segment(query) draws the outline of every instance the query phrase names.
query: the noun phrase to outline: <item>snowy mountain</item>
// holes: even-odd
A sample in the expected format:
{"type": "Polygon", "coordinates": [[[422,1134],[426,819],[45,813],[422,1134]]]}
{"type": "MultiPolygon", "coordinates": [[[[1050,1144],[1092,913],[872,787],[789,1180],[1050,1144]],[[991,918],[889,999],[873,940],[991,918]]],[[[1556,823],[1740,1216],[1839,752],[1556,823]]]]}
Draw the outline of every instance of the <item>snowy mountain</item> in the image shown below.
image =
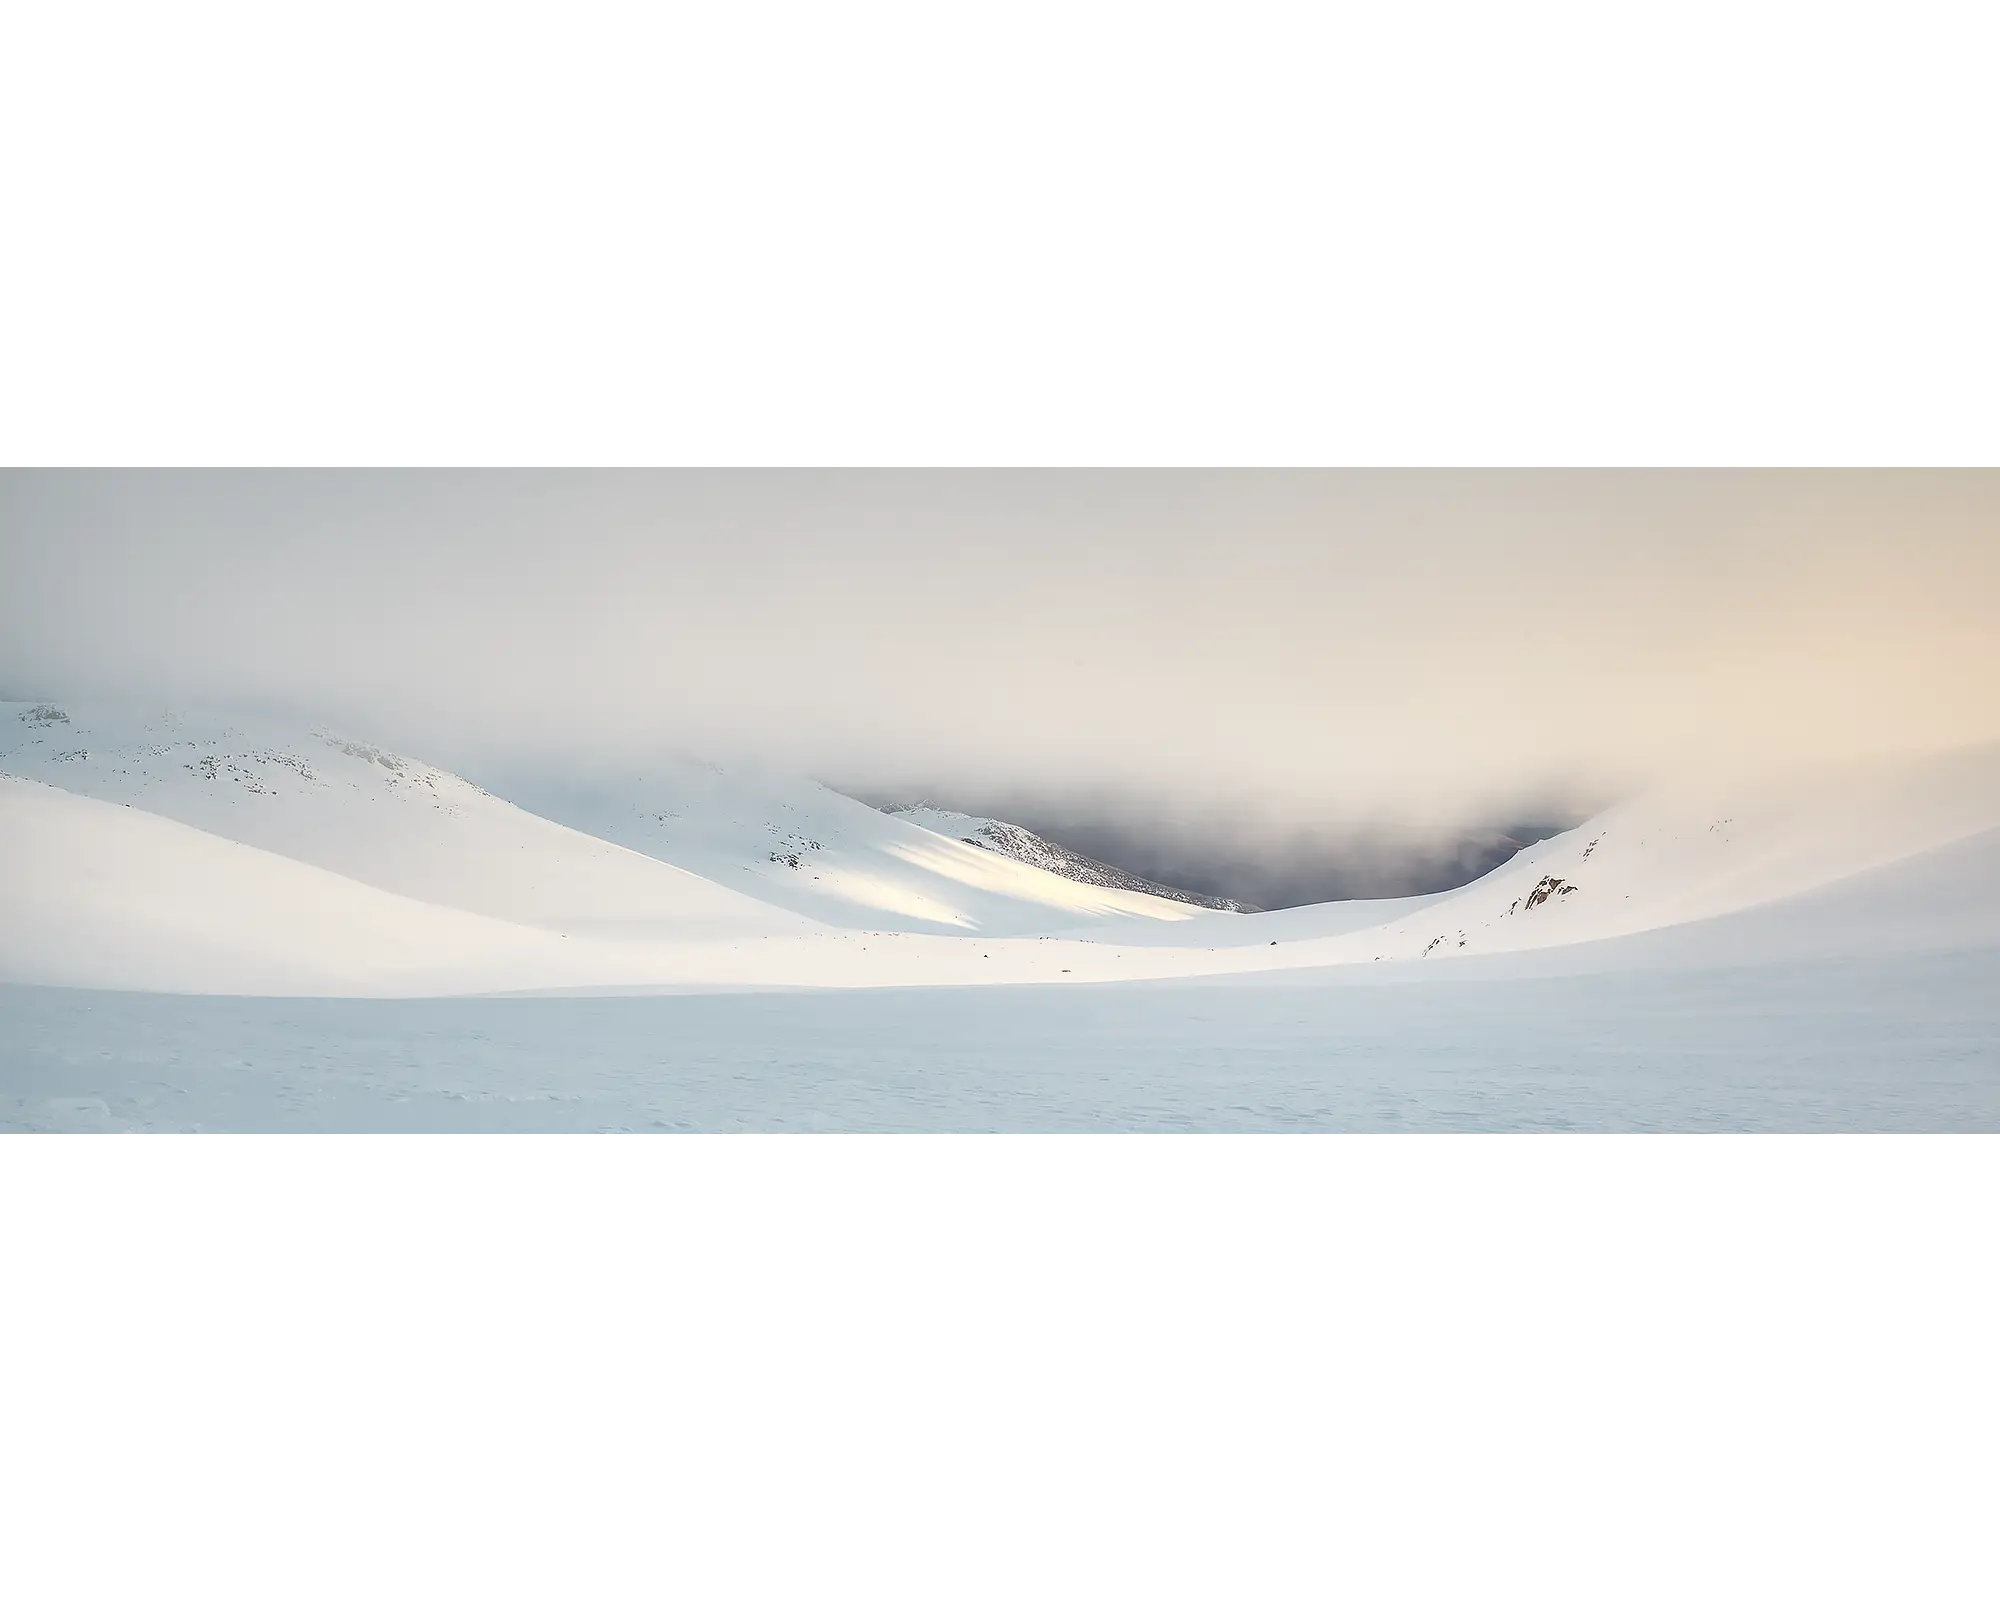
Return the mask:
{"type": "Polygon", "coordinates": [[[557,931],[797,932],[804,921],[760,899],[524,811],[453,774],[340,733],[230,715],[93,706],[0,703],[0,772],[141,810],[414,900],[557,931]]]}
{"type": "Polygon", "coordinates": [[[2000,826],[2000,747],[1988,746],[1911,761],[1862,763],[1761,780],[1676,785],[1613,807],[1581,827],[1533,846],[1485,877],[1375,930],[1371,959],[1486,954],[1618,938],[1664,927],[1702,922],[1778,902],[1899,861],[1914,861],[2000,826]]]}
{"type": "MultiPolygon", "coordinates": [[[[666,765],[628,788],[545,785],[547,810],[588,821],[590,832],[514,804],[457,775],[342,733],[232,715],[0,702],[0,980],[263,992],[420,992],[645,984],[852,983],[898,963],[873,958],[876,940],[930,932],[948,946],[975,932],[1047,938],[1050,946],[994,961],[989,951],[958,952],[952,969],[980,982],[997,971],[1060,971],[1052,934],[1070,927],[1214,915],[1176,902],[1073,882],[898,822],[807,780],[734,773],[693,762],[666,765]]],[[[901,964],[933,973],[945,962],[905,944],[901,964]]]]}
{"type": "Polygon", "coordinates": [[[1104,877],[1065,871],[1055,862],[1005,852],[923,825],[918,818],[883,813],[812,780],[750,766],[724,766],[678,755],[611,782],[543,776],[490,780],[527,809],[833,926],[901,932],[1037,935],[1126,923],[1201,921],[1211,915],[1205,902],[1105,869],[1104,877]]]}
{"type": "Polygon", "coordinates": [[[997,853],[1076,882],[1125,890],[1219,911],[1254,912],[1257,907],[1232,899],[1206,896],[1156,883],[1056,843],[1015,824],[922,804],[885,807],[888,813],[938,834],[997,853]]]}
{"type": "Polygon", "coordinates": [[[1652,950],[1672,930],[1678,959],[1778,957],[1789,949],[1925,938],[2000,943],[2000,906],[1962,886],[2000,881],[2000,747],[1747,782],[1679,785],[1623,803],[1460,889],[1413,899],[1339,903],[1241,915],[1065,875],[785,776],[665,762],[620,785],[545,780],[506,799],[453,774],[340,733],[205,715],[0,703],[0,982],[254,994],[425,994],[564,989],[907,986],[1092,982],[1399,965],[1416,974],[1468,958],[1652,950]]]}

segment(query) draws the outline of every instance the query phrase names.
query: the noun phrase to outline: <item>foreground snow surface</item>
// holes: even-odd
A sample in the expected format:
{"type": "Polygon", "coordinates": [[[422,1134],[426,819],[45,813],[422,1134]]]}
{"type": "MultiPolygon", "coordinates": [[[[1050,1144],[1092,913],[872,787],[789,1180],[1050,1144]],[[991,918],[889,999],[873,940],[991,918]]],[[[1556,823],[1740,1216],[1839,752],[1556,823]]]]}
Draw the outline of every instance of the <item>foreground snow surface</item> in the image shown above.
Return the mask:
{"type": "Polygon", "coordinates": [[[0,988],[0,1128],[45,1130],[724,1131],[1502,1131],[1507,1130],[2000,1131],[2000,949],[1696,969],[1676,966],[1479,980],[1463,962],[1450,974],[1393,983],[1367,972],[1334,982],[1228,980],[1194,984],[721,994],[588,999],[284,1000],[0,988]]]}

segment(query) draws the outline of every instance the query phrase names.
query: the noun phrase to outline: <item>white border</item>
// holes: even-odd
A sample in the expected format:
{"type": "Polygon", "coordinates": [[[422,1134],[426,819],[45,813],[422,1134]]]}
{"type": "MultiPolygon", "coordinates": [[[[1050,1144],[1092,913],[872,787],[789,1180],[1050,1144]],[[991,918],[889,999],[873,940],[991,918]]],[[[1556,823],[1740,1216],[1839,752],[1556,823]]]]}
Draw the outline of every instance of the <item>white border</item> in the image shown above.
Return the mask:
{"type": "Polygon", "coordinates": [[[2000,435],[2000,237],[1989,201],[2000,131],[1991,7],[1694,3],[1667,11],[1568,4],[1400,6],[1021,4],[996,13],[910,4],[500,7],[433,3],[283,9],[214,1],[17,8],[0,67],[0,162],[9,224],[0,258],[0,457],[17,464],[1726,465],[1986,464],[2000,435]]]}
{"type": "Polygon", "coordinates": [[[11,1394],[1,1456],[10,1590],[25,1594],[681,1593],[710,1594],[1991,1594],[2000,1299],[1987,1264],[2000,1187],[1990,1139],[890,1139],[531,1140],[291,1138],[0,1142],[9,1307],[0,1338],[11,1394]]]}

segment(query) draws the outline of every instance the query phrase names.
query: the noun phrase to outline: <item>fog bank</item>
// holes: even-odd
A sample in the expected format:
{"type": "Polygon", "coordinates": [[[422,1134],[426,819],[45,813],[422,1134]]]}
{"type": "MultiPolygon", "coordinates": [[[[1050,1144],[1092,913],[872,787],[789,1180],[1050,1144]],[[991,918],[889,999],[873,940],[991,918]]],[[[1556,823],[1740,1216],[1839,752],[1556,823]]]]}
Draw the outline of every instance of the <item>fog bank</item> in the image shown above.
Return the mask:
{"type": "Polygon", "coordinates": [[[1116,796],[1178,816],[1255,812],[1272,834],[1337,819],[1453,820],[1533,816],[1689,767],[1926,748],[2000,737],[2000,473],[1642,472],[628,473],[0,473],[0,692],[221,702],[341,721],[448,764],[623,763],[661,746],[788,763],[857,789],[1116,796]]]}

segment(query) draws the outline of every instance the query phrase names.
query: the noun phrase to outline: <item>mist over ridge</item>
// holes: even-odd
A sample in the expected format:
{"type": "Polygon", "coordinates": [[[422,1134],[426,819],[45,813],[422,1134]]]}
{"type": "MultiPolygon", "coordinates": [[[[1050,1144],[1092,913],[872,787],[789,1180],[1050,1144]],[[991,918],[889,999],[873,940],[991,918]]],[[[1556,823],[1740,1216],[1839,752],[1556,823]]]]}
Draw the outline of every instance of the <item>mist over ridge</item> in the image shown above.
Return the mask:
{"type": "Polygon", "coordinates": [[[0,681],[8,694],[236,705],[354,727],[457,770],[627,767],[664,747],[809,771],[850,792],[1021,797],[1047,826],[1115,825],[1170,839],[1234,817],[1245,837],[1278,839],[1542,823],[1686,770],[1963,744],[2000,735],[2000,473],[925,472],[747,473],[7,472],[0,481],[0,681]]]}

